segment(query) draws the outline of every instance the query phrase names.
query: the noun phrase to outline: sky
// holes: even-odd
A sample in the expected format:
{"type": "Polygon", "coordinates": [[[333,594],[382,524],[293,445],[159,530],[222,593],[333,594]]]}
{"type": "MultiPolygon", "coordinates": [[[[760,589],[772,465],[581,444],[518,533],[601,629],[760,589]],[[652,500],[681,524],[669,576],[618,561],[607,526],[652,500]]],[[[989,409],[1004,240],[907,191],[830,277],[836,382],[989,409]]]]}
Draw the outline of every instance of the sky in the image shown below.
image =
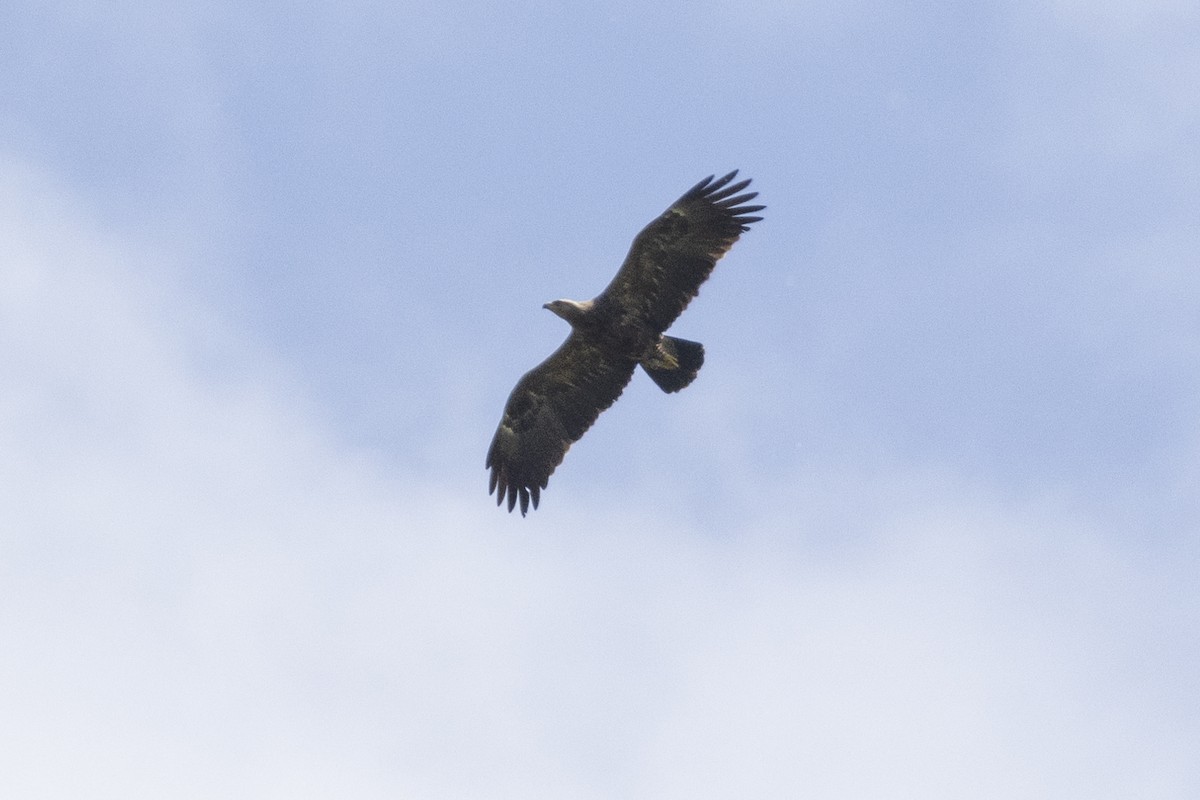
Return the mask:
{"type": "Polygon", "coordinates": [[[175,2],[10,1],[0,9],[0,572],[0,796],[26,798],[1026,798],[1191,798],[1200,795],[1200,370],[1200,49],[1200,9],[1190,2],[815,3],[768,0],[635,3],[175,2]],[[738,168],[769,208],[725,258],[671,333],[706,343],[707,364],[687,391],[667,397],[641,374],[570,453],[529,517],[504,513],[487,494],[484,454],[511,386],[567,333],[542,302],[592,296],[608,282],[636,232],[701,177],[738,168]]]}

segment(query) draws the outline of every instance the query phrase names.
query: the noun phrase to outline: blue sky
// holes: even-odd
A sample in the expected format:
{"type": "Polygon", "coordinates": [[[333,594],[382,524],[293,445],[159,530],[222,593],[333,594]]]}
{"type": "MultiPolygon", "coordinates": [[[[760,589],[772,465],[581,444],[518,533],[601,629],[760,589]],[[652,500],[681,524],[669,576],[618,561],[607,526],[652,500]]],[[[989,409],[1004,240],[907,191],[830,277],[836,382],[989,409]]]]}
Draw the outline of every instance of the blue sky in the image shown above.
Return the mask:
{"type": "Polygon", "coordinates": [[[724,2],[633,4],[175,3],[17,2],[0,11],[0,726],[0,794],[16,797],[227,798],[1196,797],[1199,774],[1200,534],[1200,149],[1200,11],[1182,1],[911,4],[724,2]],[[735,168],[754,180],[768,211],[729,254],[672,332],[707,344],[707,364],[692,387],[668,398],[641,375],[575,448],[528,519],[502,513],[487,496],[483,454],[513,382],[561,341],[566,325],[539,307],[555,297],[587,298],[605,286],[637,230],[701,177],[735,168]]]}

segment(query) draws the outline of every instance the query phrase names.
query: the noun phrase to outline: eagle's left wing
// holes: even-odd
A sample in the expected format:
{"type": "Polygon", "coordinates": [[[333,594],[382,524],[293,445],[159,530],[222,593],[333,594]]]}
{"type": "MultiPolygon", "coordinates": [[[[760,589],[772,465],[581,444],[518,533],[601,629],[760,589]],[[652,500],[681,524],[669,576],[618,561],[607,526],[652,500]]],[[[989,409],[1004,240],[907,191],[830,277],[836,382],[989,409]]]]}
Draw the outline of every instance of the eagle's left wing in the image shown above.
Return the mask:
{"type": "Polygon", "coordinates": [[[548,358],[523,376],[512,391],[486,457],[485,467],[490,469],[489,493],[497,492],[497,505],[506,500],[510,513],[519,500],[522,516],[531,504],[537,509],[541,490],[546,487],[550,476],[563,459],[570,445],[581,437],[601,413],[615,402],[631,378],[637,362],[607,353],[573,331],[565,342],[548,358]]]}

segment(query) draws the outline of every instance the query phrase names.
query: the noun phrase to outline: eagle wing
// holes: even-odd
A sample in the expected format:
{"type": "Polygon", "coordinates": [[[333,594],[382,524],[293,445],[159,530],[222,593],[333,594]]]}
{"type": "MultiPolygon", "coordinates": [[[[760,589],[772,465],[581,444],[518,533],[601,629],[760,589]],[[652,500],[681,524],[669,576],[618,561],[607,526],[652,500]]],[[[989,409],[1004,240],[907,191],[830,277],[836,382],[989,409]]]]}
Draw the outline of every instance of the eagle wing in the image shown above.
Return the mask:
{"type": "Polygon", "coordinates": [[[656,333],[664,332],[682,312],[711,273],[717,261],[760,216],[745,216],[761,210],[766,206],[743,204],[757,196],[757,192],[738,194],[751,183],[749,179],[730,184],[737,174],[736,170],[719,179],[710,176],[688,191],[637,235],[625,260],[611,283],[596,300],[597,305],[617,306],[624,320],[639,320],[656,333]]]}
{"type": "Polygon", "coordinates": [[[530,502],[537,509],[541,490],[546,487],[550,476],[563,459],[570,445],[582,437],[601,412],[614,403],[631,378],[637,362],[604,350],[573,331],[565,342],[549,357],[522,377],[509,396],[503,416],[488,451],[485,467],[490,469],[489,493],[497,492],[497,505],[506,501],[510,513],[519,499],[522,516],[526,515],[530,502]]]}

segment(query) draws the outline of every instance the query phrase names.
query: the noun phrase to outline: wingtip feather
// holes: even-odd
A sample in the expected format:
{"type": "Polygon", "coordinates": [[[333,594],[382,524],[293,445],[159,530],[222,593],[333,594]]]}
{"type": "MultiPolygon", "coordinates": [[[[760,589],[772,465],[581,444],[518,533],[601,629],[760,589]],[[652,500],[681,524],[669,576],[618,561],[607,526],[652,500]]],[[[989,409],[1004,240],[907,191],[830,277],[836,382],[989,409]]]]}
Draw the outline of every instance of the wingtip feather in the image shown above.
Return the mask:
{"type": "MultiPolygon", "coordinates": [[[[736,169],[706,186],[703,194],[710,199],[720,199],[715,195],[725,196],[726,193],[731,191],[729,188],[723,188],[738,174],[736,169]]],[[[744,181],[734,186],[742,186],[750,181],[744,181]]],[[[732,191],[741,190],[733,187],[732,191]]]]}
{"type": "Polygon", "coordinates": [[[700,181],[685,193],[685,197],[703,193],[714,179],[715,175],[710,175],[700,181]]]}
{"type": "Polygon", "coordinates": [[[721,200],[715,204],[723,208],[734,210],[734,207],[742,203],[750,201],[758,196],[758,192],[751,192],[721,200]]]}
{"type": "Polygon", "coordinates": [[[728,198],[746,188],[752,182],[747,179],[718,190],[715,187],[706,193],[707,199],[714,204],[720,204],[728,198]]]}

